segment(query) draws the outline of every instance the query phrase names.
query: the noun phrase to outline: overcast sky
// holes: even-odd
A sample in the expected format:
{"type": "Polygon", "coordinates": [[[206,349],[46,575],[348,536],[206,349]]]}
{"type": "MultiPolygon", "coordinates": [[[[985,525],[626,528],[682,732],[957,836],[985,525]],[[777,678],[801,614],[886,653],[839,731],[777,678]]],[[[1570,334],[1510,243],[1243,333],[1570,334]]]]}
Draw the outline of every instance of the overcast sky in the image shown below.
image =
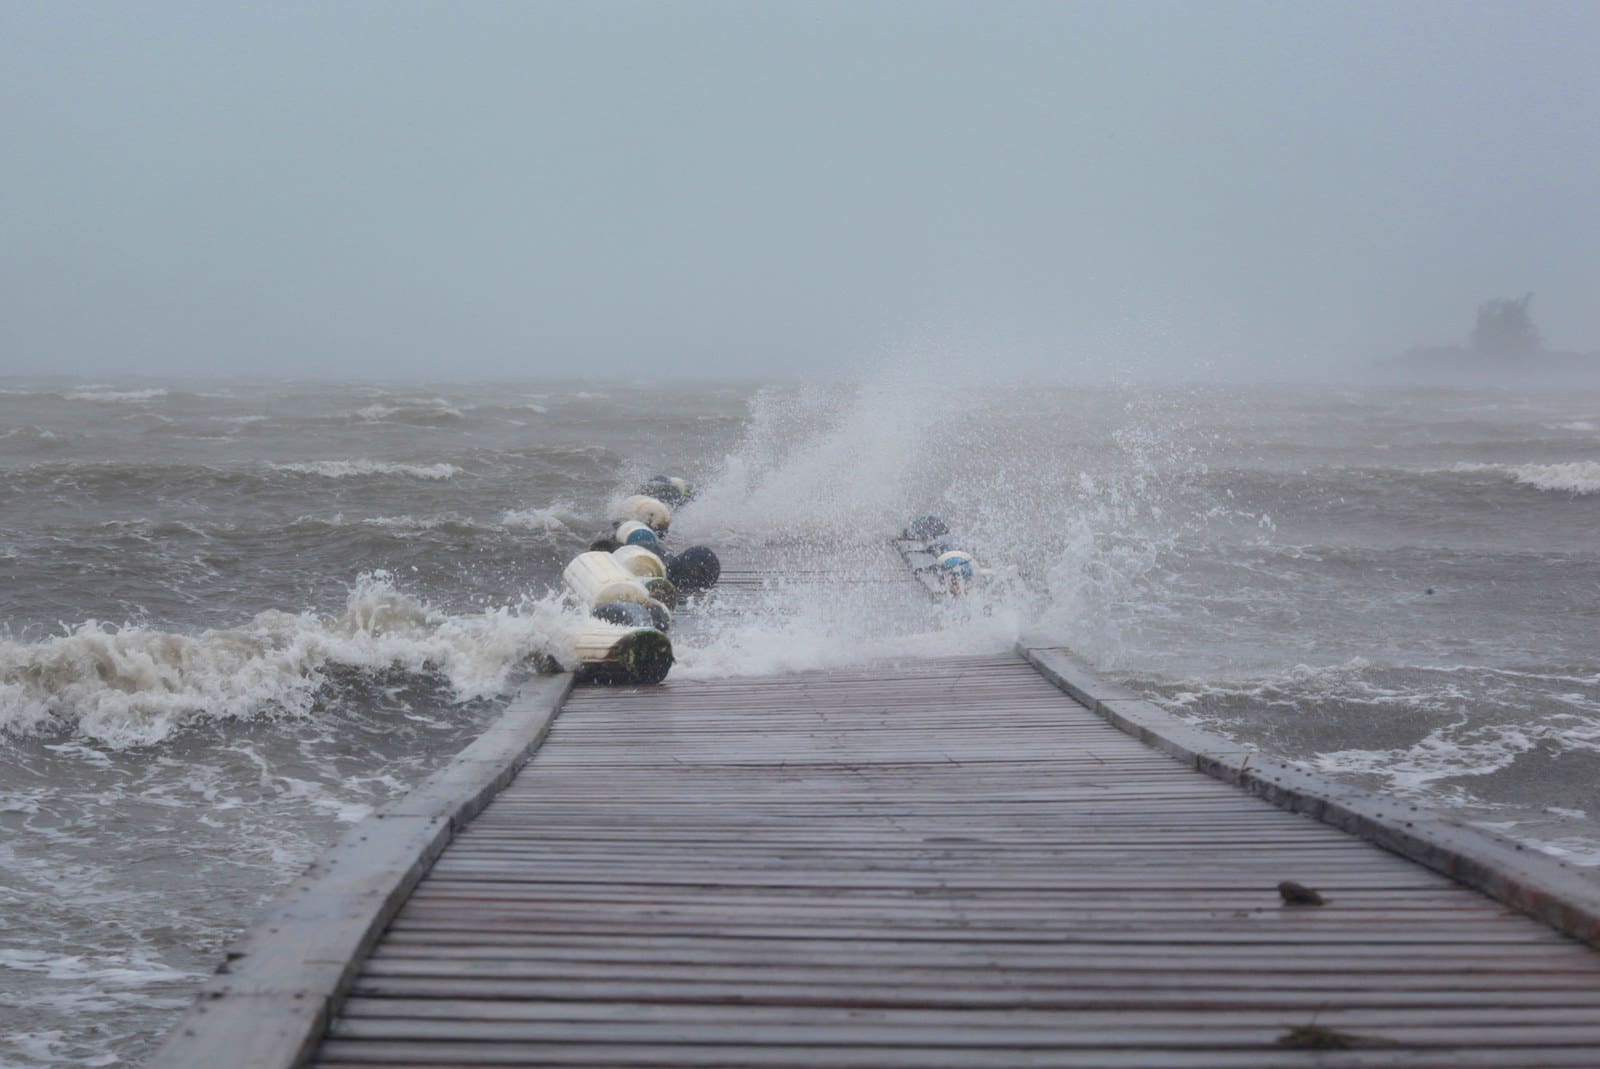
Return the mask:
{"type": "Polygon", "coordinates": [[[458,378],[575,374],[850,374],[886,352],[941,348],[1005,370],[1166,368],[1316,375],[1417,343],[1464,339],[1479,299],[1535,291],[1533,313],[1553,347],[1600,349],[1600,11],[1596,3],[677,3],[5,3],[0,4],[0,373],[382,375],[458,378]]]}

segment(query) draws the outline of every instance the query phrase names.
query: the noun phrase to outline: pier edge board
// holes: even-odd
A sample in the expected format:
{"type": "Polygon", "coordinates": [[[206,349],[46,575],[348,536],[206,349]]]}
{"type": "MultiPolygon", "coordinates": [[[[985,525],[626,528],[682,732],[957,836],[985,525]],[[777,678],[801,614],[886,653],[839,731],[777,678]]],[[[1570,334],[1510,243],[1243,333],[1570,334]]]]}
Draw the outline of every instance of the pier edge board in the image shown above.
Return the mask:
{"type": "Polygon", "coordinates": [[[1600,948],[1600,887],[1558,859],[1452,820],[1408,802],[1371,792],[1270,757],[1197,727],[1120,686],[1105,680],[1053,635],[1023,635],[1015,651],[1065,693],[1125,733],[1214,778],[1232,784],[1283,809],[1307,815],[1449,877],[1590,946],[1600,948]]]}
{"type": "Polygon", "coordinates": [[[411,791],[350,828],[299,877],[272,899],[231,946],[224,960],[146,1063],[153,1069],[299,1069],[313,1055],[366,958],[404,902],[456,834],[505,787],[542,744],[574,684],[571,672],[530,679],[509,703],[499,718],[441,769],[411,791]]]}

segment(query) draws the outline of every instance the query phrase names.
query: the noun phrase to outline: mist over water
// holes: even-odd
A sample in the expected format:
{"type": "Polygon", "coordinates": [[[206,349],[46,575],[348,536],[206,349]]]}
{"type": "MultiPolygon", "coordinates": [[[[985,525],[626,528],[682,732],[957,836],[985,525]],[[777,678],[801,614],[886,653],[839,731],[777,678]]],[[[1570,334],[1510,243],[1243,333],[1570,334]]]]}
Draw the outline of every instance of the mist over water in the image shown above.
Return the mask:
{"type": "Polygon", "coordinates": [[[655,472],[687,474],[702,492],[675,520],[672,538],[766,561],[772,577],[750,613],[732,596],[679,615],[676,679],[1007,650],[1023,631],[1046,629],[1119,678],[1219,732],[1354,782],[1414,798],[1583,863],[1600,864],[1600,552],[1600,393],[1528,396],[1492,391],[994,385],[977,366],[927,357],[896,361],[856,385],[747,387],[560,383],[483,385],[0,382],[0,938],[0,1065],[137,1064],[254,909],[349,824],[405,790],[487,724],[539,654],[564,651],[578,619],[550,596],[562,566],[604,527],[607,502],[655,472]],[[917,512],[938,512],[997,573],[981,596],[938,606],[884,577],[885,540],[917,512]]]}

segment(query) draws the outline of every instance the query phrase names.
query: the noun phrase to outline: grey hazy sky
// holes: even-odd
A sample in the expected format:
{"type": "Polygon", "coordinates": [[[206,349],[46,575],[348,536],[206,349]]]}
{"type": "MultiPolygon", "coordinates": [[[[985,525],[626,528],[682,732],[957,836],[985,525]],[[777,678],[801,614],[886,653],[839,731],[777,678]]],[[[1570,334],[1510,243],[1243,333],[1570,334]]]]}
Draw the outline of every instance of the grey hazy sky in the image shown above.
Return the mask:
{"type": "Polygon", "coordinates": [[[78,3],[5,1],[0,26],[0,372],[255,373],[461,377],[621,372],[847,374],[885,351],[938,347],[1002,369],[1200,367],[1312,374],[1413,344],[1464,338],[1478,299],[1536,291],[1534,314],[1554,347],[1600,347],[1600,4],[952,3],[78,3]]]}

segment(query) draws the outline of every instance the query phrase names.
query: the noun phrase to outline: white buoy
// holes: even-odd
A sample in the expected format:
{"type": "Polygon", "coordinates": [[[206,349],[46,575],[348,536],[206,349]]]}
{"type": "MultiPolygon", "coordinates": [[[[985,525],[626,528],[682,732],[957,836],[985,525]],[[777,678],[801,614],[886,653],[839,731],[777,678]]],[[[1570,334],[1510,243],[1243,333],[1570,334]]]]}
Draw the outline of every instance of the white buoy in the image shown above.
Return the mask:
{"type": "Polygon", "coordinates": [[[577,674],[581,681],[617,684],[656,684],[666,677],[674,660],[671,640],[655,628],[631,628],[597,621],[579,633],[576,640],[577,674]]]}
{"type": "Polygon", "coordinates": [[[624,545],[611,554],[631,575],[640,578],[666,578],[666,566],[658,555],[641,545],[624,545]]]}
{"type": "Polygon", "coordinates": [[[562,576],[564,585],[580,602],[589,607],[613,601],[632,601],[647,606],[658,604],[639,579],[625,568],[611,553],[592,551],[578,555],[566,568],[562,576]]]}
{"type": "Polygon", "coordinates": [[[640,494],[624,498],[612,518],[623,521],[632,520],[645,524],[658,534],[667,531],[670,525],[672,513],[670,508],[658,499],[640,494]]]}
{"type": "Polygon", "coordinates": [[[654,530],[647,525],[634,520],[629,520],[621,522],[616,529],[615,539],[623,545],[636,544],[654,550],[660,543],[654,530]]]}

